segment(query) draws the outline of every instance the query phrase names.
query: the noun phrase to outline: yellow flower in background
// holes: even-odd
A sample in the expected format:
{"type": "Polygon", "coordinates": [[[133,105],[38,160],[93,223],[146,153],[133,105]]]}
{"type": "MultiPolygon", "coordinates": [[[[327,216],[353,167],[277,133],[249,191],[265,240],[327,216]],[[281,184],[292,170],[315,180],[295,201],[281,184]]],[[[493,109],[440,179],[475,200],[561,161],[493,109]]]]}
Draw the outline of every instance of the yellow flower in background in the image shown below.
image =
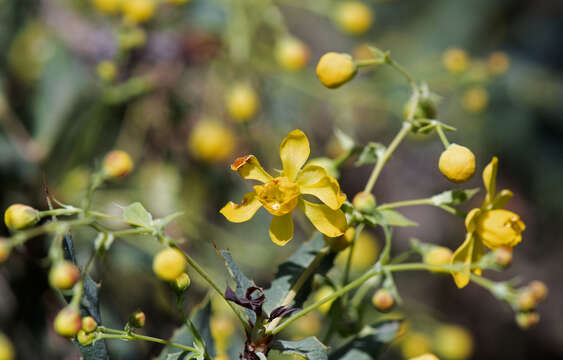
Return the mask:
{"type": "Polygon", "coordinates": [[[408,359],[411,360],[439,360],[439,358],[433,354],[429,353],[426,353],[422,355],[414,358],[408,359]]]}
{"type": "Polygon", "coordinates": [[[340,87],[340,86],[349,81],[357,74],[357,65],[351,55],[345,53],[327,52],[320,58],[316,68],[316,73],[322,84],[331,89],[340,87]]]}
{"type": "MultiPolygon", "coordinates": [[[[362,231],[357,237],[351,261],[351,269],[353,272],[365,270],[370,266],[374,264],[378,257],[380,252],[380,247],[375,237],[373,237],[368,231],[362,231]]],[[[351,249],[349,247],[339,253],[335,260],[336,264],[340,266],[345,266],[351,249]]]]}
{"type": "Polygon", "coordinates": [[[301,40],[294,37],[285,37],[276,43],[275,56],[279,64],[289,71],[296,71],[305,67],[309,58],[309,50],[306,44],[301,41],[301,40]]]}
{"type": "Polygon", "coordinates": [[[271,223],[269,232],[271,240],[278,245],[283,246],[292,239],[294,227],[291,213],[297,206],[303,211],[318,231],[329,237],[341,236],[347,228],[346,218],[340,208],[346,197],[340,190],[339,183],[333,177],[329,176],[324,168],[316,165],[303,166],[306,162],[310,153],[309,140],[301,130],[293,130],[282,142],[280,148],[280,154],[283,170],[278,177],[273,177],[264,170],[254,155],[248,155],[237,158],[231,166],[232,170],[237,171],[243,178],[258,181],[263,184],[254,186],[254,191],[244,195],[241,204],[230,202],[219,211],[230,221],[238,223],[247,221],[252,218],[259,208],[263,207],[274,216],[271,223]],[[312,195],[318,198],[323,204],[310,202],[304,199],[302,195],[312,195]]]}
{"type": "Polygon", "coordinates": [[[237,122],[245,122],[254,117],[258,110],[259,104],[259,99],[254,89],[248,83],[236,83],[229,91],[226,97],[226,104],[229,115],[237,122]]]}
{"type": "Polygon", "coordinates": [[[121,0],[92,0],[93,5],[98,11],[109,14],[114,14],[118,12],[120,8],[121,2],[121,0]]]}
{"type": "Polygon", "coordinates": [[[510,59],[507,54],[503,52],[498,51],[492,53],[489,57],[487,61],[487,67],[490,73],[494,75],[500,75],[506,73],[510,66],[510,59]]]}
{"type": "Polygon", "coordinates": [[[144,22],[152,18],[156,10],[156,4],[155,0],[122,0],[122,10],[125,20],[135,24],[144,22]]]}
{"type": "Polygon", "coordinates": [[[488,192],[481,207],[472,209],[466,217],[465,222],[467,232],[465,240],[461,246],[454,253],[451,263],[462,263],[468,266],[461,272],[451,272],[457,285],[460,289],[468,284],[471,270],[477,275],[481,275],[481,269],[469,269],[470,265],[478,262],[484,253],[483,245],[492,250],[499,248],[511,248],[518,244],[522,239],[521,233],[525,230],[525,224],[516,213],[503,209],[513,195],[511,191],[503,190],[496,194],[496,178],[498,167],[498,160],[495,156],[483,171],[483,181],[488,192]]]}
{"type": "Polygon", "coordinates": [[[482,87],[475,87],[468,90],[463,94],[462,101],[462,105],[464,109],[470,112],[475,113],[479,113],[486,109],[489,102],[489,96],[487,91],[482,87]]]}
{"type": "Polygon", "coordinates": [[[442,60],[445,68],[450,72],[454,74],[458,74],[466,71],[469,66],[469,58],[466,51],[458,48],[451,48],[444,52],[442,60]]]}
{"type": "Polygon", "coordinates": [[[335,15],[335,20],[339,28],[343,31],[349,34],[356,35],[363,34],[369,29],[373,22],[373,12],[371,8],[362,2],[356,1],[345,1],[337,7],[335,15]]]}
{"type": "Polygon", "coordinates": [[[433,347],[438,355],[444,358],[452,360],[462,360],[467,359],[473,354],[473,339],[470,333],[464,327],[453,325],[445,325],[439,327],[434,335],[433,342],[433,347]]]}
{"type": "Polygon", "coordinates": [[[235,148],[236,140],[235,135],[232,130],[220,122],[213,120],[203,119],[198,122],[191,131],[188,141],[189,148],[193,156],[203,161],[214,163],[223,161],[231,157],[235,148]]]}
{"type": "Polygon", "coordinates": [[[10,340],[2,333],[0,333],[0,360],[13,360],[15,357],[15,353],[14,348],[10,340]]]}
{"type": "Polygon", "coordinates": [[[426,334],[417,332],[411,332],[409,331],[404,338],[400,343],[400,347],[403,357],[408,359],[419,356],[430,352],[431,348],[431,340],[426,334]]]}

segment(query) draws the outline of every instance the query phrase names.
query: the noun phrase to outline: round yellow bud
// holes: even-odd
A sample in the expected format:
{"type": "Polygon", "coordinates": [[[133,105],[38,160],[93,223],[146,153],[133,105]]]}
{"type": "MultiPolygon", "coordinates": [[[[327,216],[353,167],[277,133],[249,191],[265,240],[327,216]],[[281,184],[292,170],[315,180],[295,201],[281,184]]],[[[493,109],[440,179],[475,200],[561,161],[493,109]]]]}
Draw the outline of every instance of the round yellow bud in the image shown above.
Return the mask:
{"type": "Polygon", "coordinates": [[[216,342],[216,345],[222,345],[220,347],[224,349],[228,343],[230,338],[234,332],[235,328],[233,323],[230,318],[226,316],[215,315],[210,318],[210,327],[211,333],[216,342]]]}
{"type": "Polygon", "coordinates": [[[96,336],[94,333],[88,333],[83,330],[79,330],[76,336],[77,341],[83,346],[87,346],[92,344],[96,336]]]}
{"type": "Polygon", "coordinates": [[[203,161],[214,163],[224,161],[232,157],[235,147],[235,136],[231,129],[220,122],[213,120],[201,120],[195,125],[190,134],[188,141],[188,145],[193,156],[203,161]]]}
{"type": "Polygon", "coordinates": [[[57,263],[51,268],[49,275],[49,281],[52,287],[62,290],[67,290],[72,288],[78,280],[80,276],[80,271],[78,267],[73,263],[69,261],[65,260],[57,263]]]}
{"type": "Polygon", "coordinates": [[[4,239],[0,238],[0,263],[4,262],[9,256],[11,251],[11,247],[8,242],[4,239]]]}
{"type": "Polygon", "coordinates": [[[191,283],[191,279],[187,273],[183,273],[175,279],[172,283],[173,287],[178,291],[182,292],[188,289],[191,283]]]}
{"type": "Polygon", "coordinates": [[[467,54],[464,50],[456,48],[452,48],[445,51],[442,58],[444,66],[448,71],[452,73],[457,74],[464,72],[468,68],[469,64],[469,58],[467,54]]]}
{"type": "Polygon", "coordinates": [[[540,319],[539,314],[535,312],[524,312],[522,313],[518,313],[516,317],[516,319],[518,326],[522,329],[528,329],[538,324],[540,319]]]}
{"type": "Polygon", "coordinates": [[[496,209],[483,212],[478,216],[476,224],[476,231],[479,236],[487,247],[491,249],[495,249],[501,247],[513,247],[519,243],[522,239],[521,233],[525,230],[525,225],[518,215],[510,211],[502,209],[496,209]]]}
{"type": "Polygon", "coordinates": [[[528,311],[533,310],[537,306],[537,302],[532,291],[529,290],[531,289],[524,289],[524,291],[520,292],[517,299],[517,308],[521,311],[528,311]]]}
{"type": "Polygon", "coordinates": [[[179,277],[184,271],[186,267],[186,261],[184,256],[182,252],[176,249],[172,248],[167,248],[158,253],[154,258],[153,263],[153,270],[157,276],[164,280],[168,281],[172,281],[179,277]]]}
{"type": "Polygon", "coordinates": [[[356,194],[353,200],[353,206],[359,211],[364,213],[368,213],[373,211],[376,207],[376,202],[375,198],[372,193],[363,191],[356,194]]]}
{"type": "Polygon", "coordinates": [[[13,346],[11,342],[4,334],[0,333],[0,360],[11,360],[15,359],[15,352],[13,346]]]}
{"type": "Polygon", "coordinates": [[[394,298],[392,294],[389,290],[383,289],[379,289],[372,295],[372,303],[375,308],[380,311],[383,312],[389,311],[393,306],[395,302],[394,298]]]}
{"type": "Polygon", "coordinates": [[[427,353],[420,356],[414,358],[408,359],[411,360],[439,360],[439,358],[433,354],[429,353],[427,353]]]}
{"type": "Polygon", "coordinates": [[[487,67],[490,73],[494,75],[498,75],[503,74],[509,69],[510,65],[510,60],[507,54],[503,52],[493,52],[489,57],[487,61],[487,67]]]}
{"type": "Polygon", "coordinates": [[[511,248],[504,247],[500,247],[496,249],[495,249],[493,253],[493,257],[496,264],[504,268],[508,267],[511,265],[513,254],[513,252],[511,248]]]}
{"type": "Polygon", "coordinates": [[[4,220],[6,225],[9,230],[14,231],[24,229],[31,226],[35,224],[40,220],[39,213],[37,210],[27,205],[19,204],[13,204],[6,210],[4,216],[4,220]]]}
{"type": "Polygon", "coordinates": [[[319,333],[322,328],[322,321],[317,312],[311,312],[294,322],[292,328],[298,336],[308,337],[309,336],[313,336],[319,333]]]}
{"type": "Polygon", "coordinates": [[[341,251],[345,249],[353,242],[355,235],[355,231],[354,227],[349,227],[342,236],[337,237],[333,238],[328,237],[324,237],[325,240],[330,247],[331,251],[336,252],[341,251]]]}
{"type": "MultiPolygon", "coordinates": [[[[321,300],[333,294],[334,293],[334,289],[330,286],[323,286],[315,293],[314,300],[316,302],[321,300]]],[[[321,305],[318,309],[323,313],[328,313],[335,299],[331,299],[333,300],[328,301],[321,305]]]]}
{"type": "Polygon", "coordinates": [[[475,155],[466,147],[455,144],[451,144],[441,155],[439,159],[439,168],[442,174],[449,180],[455,183],[460,183],[468,180],[475,174],[475,155]]]}
{"type": "Polygon", "coordinates": [[[424,263],[432,265],[444,265],[449,264],[452,257],[454,253],[448,248],[439,246],[435,246],[423,256],[424,263]]]}
{"type": "Polygon", "coordinates": [[[116,64],[112,61],[105,60],[100,62],[99,62],[96,68],[97,73],[100,78],[101,79],[108,82],[114,80],[117,74],[117,69],[116,64]]]}
{"type": "Polygon", "coordinates": [[[473,354],[473,340],[471,334],[463,328],[459,326],[441,326],[436,332],[434,336],[434,347],[438,355],[445,358],[453,360],[462,360],[467,359],[473,354]]]}
{"type": "Polygon", "coordinates": [[[146,21],[153,17],[156,10],[156,5],[155,0],[124,0],[122,7],[122,11],[124,15],[125,20],[132,23],[141,23],[146,21]]]}
{"type": "Polygon", "coordinates": [[[93,5],[98,11],[109,14],[114,14],[118,12],[120,8],[121,2],[121,0],[92,0],[93,5]]]}
{"type": "Polygon", "coordinates": [[[480,87],[476,87],[468,90],[463,94],[462,101],[462,105],[464,109],[470,112],[475,113],[479,113],[483,111],[487,107],[489,100],[488,92],[484,88],[480,87]]]}
{"type": "Polygon", "coordinates": [[[422,333],[412,332],[408,332],[404,339],[400,344],[401,352],[405,358],[410,358],[422,355],[429,352],[431,347],[431,341],[428,336],[422,333]]]}
{"type": "Polygon", "coordinates": [[[118,33],[117,37],[118,43],[120,48],[124,50],[129,50],[143,46],[146,42],[147,37],[146,32],[142,29],[138,27],[134,27],[132,28],[128,27],[123,29],[118,33]]]}
{"type": "MultiPolygon", "coordinates": [[[[355,243],[352,257],[351,268],[352,271],[360,271],[366,269],[374,263],[379,255],[380,247],[376,240],[369,232],[363,231],[359,235],[355,243]]],[[[349,246],[348,248],[340,252],[335,260],[337,264],[342,266],[346,264],[350,248],[349,246]]]]}
{"type": "Polygon", "coordinates": [[[60,311],[57,315],[54,322],[54,328],[57,333],[61,336],[71,338],[75,336],[82,327],[81,315],[79,310],[73,307],[67,306],[60,311]]]}
{"type": "Polygon", "coordinates": [[[294,71],[301,69],[306,66],[309,56],[309,48],[300,40],[293,37],[285,37],[276,44],[275,56],[279,64],[287,70],[294,71]]]}
{"type": "Polygon", "coordinates": [[[548,289],[545,283],[544,283],[540,281],[536,280],[531,282],[528,286],[536,301],[542,301],[546,299],[548,294],[548,289]]]}
{"type": "Polygon", "coordinates": [[[133,169],[133,162],[129,154],[124,151],[120,150],[115,150],[110,152],[105,156],[103,164],[103,171],[105,175],[111,178],[123,177],[129,174],[133,169]]]}
{"type": "Polygon", "coordinates": [[[356,1],[344,1],[336,8],[335,19],[336,23],[341,30],[349,34],[356,35],[365,33],[369,29],[373,22],[373,12],[371,8],[362,2],[356,1]]]}
{"type": "Polygon", "coordinates": [[[146,316],[144,312],[141,311],[137,311],[130,315],[129,320],[129,325],[132,327],[137,328],[143,328],[146,322],[146,316]]]}
{"type": "Polygon", "coordinates": [[[82,330],[86,332],[86,333],[90,333],[96,330],[97,326],[97,323],[95,319],[91,316],[87,316],[82,319],[82,330]]]}
{"type": "Polygon", "coordinates": [[[321,57],[316,68],[316,73],[320,81],[328,88],[337,88],[352,79],[357,74],[357,67],[353,58],[348,54],[344,53],[328,52],[321,57]]]}
{"type": "Polygon", "coordinates": [[[255,115],[258,110],[259,102],[258,96],[254,90],[249,84],[243,83],[237,83],[228,92],[226,98],[226,105],[229,115],[237,122],[245,122],[249,120],[255,115]]]}

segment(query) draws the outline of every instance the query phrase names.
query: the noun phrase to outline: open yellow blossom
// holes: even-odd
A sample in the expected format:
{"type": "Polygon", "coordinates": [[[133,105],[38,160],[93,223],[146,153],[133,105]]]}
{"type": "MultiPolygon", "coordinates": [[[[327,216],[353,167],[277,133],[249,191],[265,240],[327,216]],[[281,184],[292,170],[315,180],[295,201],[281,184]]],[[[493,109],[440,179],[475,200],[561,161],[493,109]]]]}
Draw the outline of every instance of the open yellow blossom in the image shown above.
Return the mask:
{"type": "Polygon", "coordinates": [[[333,177],[329,176],[324,168],[316,165],[303,166],[306,162],[310,153],[309,140],[301,130],[293,130],[282,142],[280,148],[280,154],[283,170],[278,177],[273,177],[264,170],[254,155],[248,155],[237,158],[231,166],[232,170],[237,171],[243,178],[258,181],[263,184],[254,186],[254,191],[244,195],[240,205],[233,202],[228,203],[219,211],[231,222],[245,222],[252,218],[261,206],[274,216],[271,223],[269,232],[271,240],[278,245],[283,246],[292,239],[294,227],[291,213],[297,206],[301,209],[317,229],[326,236],[333,237],[342,235],[347,228],[346,218],[340,208],[346,197],[340,190],[339,184],[333,177]],[[313,195],[323,203],[314,203],[304,199],[302,195],[313,195]]]}
{"type": "Polygon", "coordinates": [[[487,192],[481,208],[472,209],[465,218],[465,223],[467,231],[465,241],[455,252],[450,263],[462,263],[468,266],[461,272],[451,272],[457,285],[460,289],[468,284],[471,270],[477,275],[481,275],[481,269],[477,268],[470,270],[470,265],[478,262],[485,252],[483,245],[492,250],[499,248],[511,248],[518,244],[522,239],[521,233],[525,230],[525,224],[516,213],[503,209],[514,193],[508,190],[503,190],[496,194],[496,178],[498,166],[498,160],[495,156],[483,171],[483,179],[487,192]]]}

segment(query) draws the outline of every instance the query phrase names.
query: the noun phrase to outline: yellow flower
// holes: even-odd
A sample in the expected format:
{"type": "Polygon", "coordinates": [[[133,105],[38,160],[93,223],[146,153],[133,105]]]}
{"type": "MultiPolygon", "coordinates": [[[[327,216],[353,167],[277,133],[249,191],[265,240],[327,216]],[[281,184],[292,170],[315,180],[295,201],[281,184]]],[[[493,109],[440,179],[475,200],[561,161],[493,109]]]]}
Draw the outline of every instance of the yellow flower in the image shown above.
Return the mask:
{"type": "Polygon", "coordinates": [[[371,8],[362,2],[356,1],[345,1],[337,7],[335,18],[337,24],[341,30],[349,34],[358,35],[366,32],[373,23],[373,12],[371,8]]]}
{"type": "Polygon", "coordinates": [[[133,24],[140,23],[144,22],[152,18],[156,10],[156,4],[155,0],[124,0],[122,6],[122,11],[124,15],[125,20],[133,24]]]}
{"type": "Polygon", "coordinates": [[[247,121],[254,117],[258,110],[259,104],[259,99],[254,89],[248,83],[237,83],[231,88],[226,97],[226,104],[228,112],[235,122],[239,122],[242,123],[247,121]]]}
{"type": "Polygon", "coordinates": [[[109,14],[114,14],[119,10],[121,2],[120,0],[92,0],[92,4],[93,4],[95,8],[101,12],[109,14]]]}
{"type": "Polygon", "coordinates": [[[15,352],[12,344],[10,340],[2,333],[0,333],[0,360],[11,360],[15,358],[15,352]]]}
{"type": "Polygon", "coordinates": [[[293,37],[285,37],[276,43],[275,55],[278,63],[286,69],[292,71],[298,70],[304,67],[307,63],[309,56],[309,48],[300,40],[293,37]]]}
{"type": "Polygon", "coordinates": [[[301,209],[317,229],[326,236],[333,237],[342,235],[347,228],[346,218],[340,208],[346,197],[340,190],[339,184],[335,179],[328,175],[325,169],[316,165],[308,165],[303,167],[309,156],[310,150],[308,138],[301,130],[293,130],[282,142],[280,148],[280,154],[283,170],[279,176],[274,178],[264,170],[254,155],[249,155],[237,158],[231,166],[232,170],[237,171],[243,178],[258,181],[263,184],[254,186],[255,191],[245,194],[240,205],[233,202],[227,203],[220,211],[229,221],[238,223],[248,221],[262,205],[273,216],[269,232],[271,240],[278,245],[283,246],[292,239],[294,226],[291,213],[297,206],[301,209]],[[313,195],[325,204],[313,203],[305,200],[302,195],[313,195]]]}
{"type": "Polygon", "coordinates": [[[190,134],[188,141],[188,146],[194,157],[206,162],[215,163],[224,161],[228,158],[231,157],[236,145],[236,140],[235,135],[231,129],[219,121],[213,120],[203,119],[195,125],[190,134]]]}
{"type": "MultiPolygon", "coordinates": [[[[511,248],[518,244],[522,239],[521,233],[525,230],[525,224],[516,213],[503,209],[513,195],[510,190],[503,190],[496,194],[496,178],[498,166],[498,159],[495,156],[483,171],[483,179],[487,192],[481,208],[472,209],[466,217],[465,222],[467,232],[465,240],[459,248],[455,251],[451,261],[452,264],[462,263],[468,266],[460,272],[451,272],[457,285],[460,289],[469,283],[470,265],[478,262],[485,252],[483,245],[492,250],[499,248],[511,248]]],[[[481,269],[476,268],[472,270],[476,275],[481,275],[481,269]]]]}
{"type": "Polygon", "coordinates": [[[357,66],[353,58],[348,54],[344,53],[328,52],[321,57],[316,68],[316,73],[320,81],[328,88],[337,88],[352,79],[357,74],[357,66]]]}
{"type": "Polygon", "coordinates": [[[469,64],[469,58],[467,54],[464,50],[457,48],[452,48],[445,51],[442,58],[444,66],[448,71],[452,73],[457,74],[464,72],[468,68],[469,64]]]}

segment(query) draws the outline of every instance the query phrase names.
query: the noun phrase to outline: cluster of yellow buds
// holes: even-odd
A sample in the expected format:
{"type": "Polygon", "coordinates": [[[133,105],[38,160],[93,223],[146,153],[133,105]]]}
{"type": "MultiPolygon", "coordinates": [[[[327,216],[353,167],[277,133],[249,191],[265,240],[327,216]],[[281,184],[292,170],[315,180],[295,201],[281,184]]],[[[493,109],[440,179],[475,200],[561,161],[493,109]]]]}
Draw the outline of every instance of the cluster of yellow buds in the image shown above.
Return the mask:
{"type": "Polygon", "coordinates": [[[539,321],[539,315],[535,310],[538,304],[546,299],[548,294],[548,287],[542,282],[537,280],[532,282],[525,287],[519,290],[514,306],[517,311],[516,319],[517,323],[521,328],[526,329],[536,325],[539,321]]]}
{"type": "Polygon", "coordinates": [[[91,316],[87,316],[82,319],[82,328],[78,332],[76,336],[77,340],[81,345],[86,346],[91,344],[94,340],[96,336],[95,331],[98,325],[95,319],[91,316]]]}

